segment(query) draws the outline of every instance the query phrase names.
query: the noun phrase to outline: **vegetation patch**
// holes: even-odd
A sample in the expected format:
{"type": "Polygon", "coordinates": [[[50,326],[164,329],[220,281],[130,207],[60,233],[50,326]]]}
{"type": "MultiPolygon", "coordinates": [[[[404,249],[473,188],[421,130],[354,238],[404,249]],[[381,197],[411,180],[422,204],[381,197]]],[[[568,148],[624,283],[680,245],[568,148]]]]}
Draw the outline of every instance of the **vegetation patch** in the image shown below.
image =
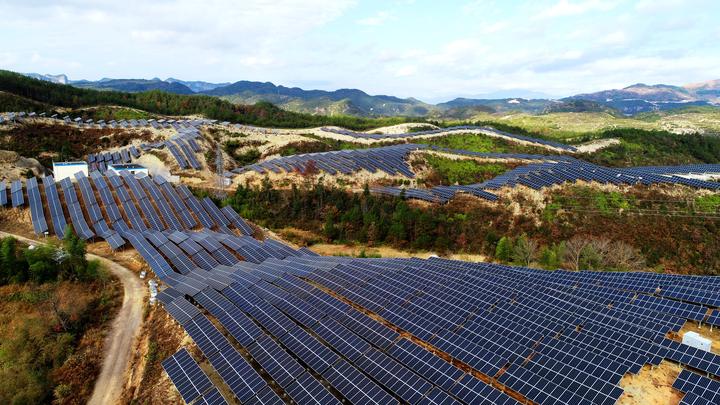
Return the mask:
{"type": "Polygon", "coordinates": [[[698,163],[720,163],[720,137],[691,134],[680,135],[662,131],[653,131],[634,129],[619,129],[606,131],[597,136],[601,138],[615,138],[620,139],[620,143],[600,150],[591,154],[581,155],[582,159],[601,165],[619,167],[653,165],[672,165],[698,163]]]}
{"type": "Polygon", "coordinates": [[[19,245],[12,237],[0,240],[0,270],[3,284],[0,288],[0,354],[0,402],[6,404],[26,404],[47,403],[70,404],[86,402],[92,392],[95,380],[100,370],[104,337],[102,331],[118,308],[122,295],[120,285],[96,263],[85,260],[85,243],[69,233],[62,249],[42,244],[32,249],[19,245]]]}
{"type": "Polygon", "coordinates": [[[278,152],[282,156],[290,156],[298,154],[312,153],[327,152],[333,150],[331,145],[327,143],[315,140],[311,141],[305,142],[292,142],[280,148],[278,152]]]}
{"type": "Polygon", "coordinates": [[[100,106],[92,108],[72,111],[67,114],[73,117],[81,117],[83,120],[92,119],[96,122],[100,120],[110,121],[113,120],[117,121],[124,120],[136,120],[153,118],[153,115],[145,111],[130,108],[106,106],[100,106]]]}
{"type": "Polygon", "coordinates": [[[519,153],[542,154],[548,154],[547,149],[531,146],[524,145],[504,139],[493,137],[487,135],[474,133],[454,133],[448,135],[422,139],[413,140],[413,142],[437,146],[452,149],[459,149],[473,152],[490,153],[519,153]]]}
{"type": "MultiPolygon", "coordinates": [[[[430,187],[438,185],[464,185],[478,183],[491,179],[511,168],[508,165],[499,163],[481,163],[472,159],[455,159],[424,153],[421,158],[430,168],[430,172],[422,181],[426,187],[430,187]]],[[[418,164],[414,161],[413,166],[418,164]]]]}

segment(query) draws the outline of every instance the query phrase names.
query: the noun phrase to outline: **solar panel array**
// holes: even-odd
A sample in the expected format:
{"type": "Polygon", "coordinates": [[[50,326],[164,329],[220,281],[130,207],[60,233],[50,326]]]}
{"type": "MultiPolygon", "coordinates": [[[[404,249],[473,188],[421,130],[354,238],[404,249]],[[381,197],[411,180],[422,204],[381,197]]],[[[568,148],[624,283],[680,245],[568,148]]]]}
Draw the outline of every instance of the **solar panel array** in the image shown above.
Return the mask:
{"type": "Polygon", "coordinates": [[[550,147],[561,150],[571,152],[578,151],[575,147],[557,142],[521,135],[504,132],[488,126],[455,126],[453,127],[399,134],[378,134],[357,132],[341,128],[327,127],[320,128],[322,131],[331,133],[344,135],[359,139],[382,140],[402,139],[447,133],[457,132],[461,133],[474,132],[479,132],[488,135],[501,137],[521,142],[550,147]]]}
{"type": "Polygon", "coordinates": [[[33,177],[27,180],[26,184],[31,214],[31,220],[33,224],[35,235],[41,235],[48,231],[48,225],[46,221],[37,179],[33,177]]]}
{"type": "Polygon", "coordinates": [[[566,157],[559,159],[548,157],[545,162],[528,164],[508,171],[482,183],[467,185],[438,186],[427,189],[392,187],[375,187],[371,190],[377,193],[398,196],[403,193],[406,197],[442,203],[449,201],[458,193],[467,193],[492,201],[497,200],[497,196],[490,191],[503,188],[522,186],[537,190],[558,185],[580,181],[619,185],[633,185],[672,184],[716,191],[720,189],[720,182],[705,181],[685,176],[700,174],[707,175],[720,175],[720,165],[702,165],[630,168],[609,168],[566,157]]]}
{"type": "Polygon", "coordinates": [[[96,170],[102,172],[106,171],[109,165],[114,164],[126,164],[131,163],[133,159],[138,159],[141,155],[141,151],[134,145],[121,148],[115,151],[103,152],[92,154],[88,154],[87,159],[90,172],[96,170]]]}
{"type": "Polygon", "coordinates": [[[184,401],[190,403],[197,399],[212,388],[212,383],[208,377],[185,349],[182,349],[161,363],[173,383],[178,389],[184,401]]]}
{"type": "MultiPolygon", "coordinates": [[[[359,259],[295,255],[204,270],[191,270],[184,278],[199,272],[210,282],[190,287],[177,285],[162,292],[160,298],[170,314],[185,328],[222,379],[241,403],[281,398],[299,403],[459,403],[517,404],[527,400],[541,404],[614,404],[624,392],[619,384],[624,375],[638,373],[644,365],[670,360],[710,375],[709,381],[720,376],[720,357],[666,338],[669,332],[677,332],[687,320],[705,321],[709,310],[720,296],[720,278],[650,273],[553,272],[483,263],[473,263],[440,259],[359,259]],[[681,301],[673,297],[679,290],[685,291],[681,301]]],[[[689,400],[695,395],[712,400],[704,380],[693,382],[692,389],[684,388],[689,400]]]]}
{"type": "MultiPolygon", "coordinates": [[[[27,192],[33,226],[36,234],[42,234],[51,230],[44,212],[49,212],[52,230],[59,238],[63,237],[68,222],[63,207],[67,207],[70,222],[78,236],[87,240],[98,236],[106,240],[112,249],[116,250],[125,245],[127,238],[140,251],[158,274],[169,274],[174,269],[152,255],[159,254],[155,249],[147,249],[145,235],[154,236],[159,230],[169,235],[177,231],[189,231],[200,226],[206,227],[206,233],[191,233],[191,240],[175,248],[164,246],[163,251],[174,264],[185,263],[184,270],[189,270],[188,266],[196,266],[209,269],[218,264],[234,264],[242,258],[254,261],[263,260],[268,257],[284,257],[289,252],[270,243],[260,243],[249,237],[238,237],[233,229],[239,230],[241,235],[249,235],[255,232],[229,205],[219,210],[210,199],[200,201],[184,186],[175,186],[161,178],[153,178],[141,174],[136,176],[126,172],[119,176],[111,172],[104,174],[95,171],[90,173],[90,178],[81,173],[74,174],[75,184],[68,177],[58,182],[62,191],[62,198],[52,175],[43,178],[43,193],[36,178],[27,180],[27,192]],[[193,247],[201,245],[205,248],[190,260],[171,254],[182,247],[193,247]]],[[[18,207],[23,206],[17,201],[24,195],[23,184],[15,180],[9,194],[14,195],[18,207]]],[[[4,195],[7,203],[7,190],[3,181],[0,185],[0,198],[4,195]]]]}
{"type": "Polygon", "coordinates": [[[349,175],[363,169],[373,173],[381,171],[391,175],[399,175],[411,178],[415,176],[406,161],[408,154],[414,150],[425,149],[426,145],[406,144],[376,148],[335,151],[295,155],[273,159],[236,169],[232,172],[239,174],[252,171],[262,174],[272,172],[278,174],[286,172],[304,172],[312,162],[318,169],[333,175],[340,174],[349,175]]]}

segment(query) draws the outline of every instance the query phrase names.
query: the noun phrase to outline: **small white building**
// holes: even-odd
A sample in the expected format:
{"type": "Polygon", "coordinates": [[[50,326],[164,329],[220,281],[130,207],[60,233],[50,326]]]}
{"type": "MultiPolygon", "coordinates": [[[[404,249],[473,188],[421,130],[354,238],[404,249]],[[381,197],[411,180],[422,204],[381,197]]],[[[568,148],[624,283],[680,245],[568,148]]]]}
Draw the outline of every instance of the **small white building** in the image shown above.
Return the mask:
{"type": "Polygon", "coordinates": [[[74,175],[76,173],[81,172],[87,176],[89,173],[88,166],[87,162],[81,161],[77,161],[75,162],[53,162],[53,175],[56,182],[61,180],[65,178],[69,178],[74,181],[75,180],[74,175]]]}
{"type": "Polygon", "coordinates": [[[683,336],[682,343],[695,348],[706,351],[711,351],[712,340],[703,337],[696,332],[691,331],[684,334],[683,336]]]}
{"type": "Polygon", "coordinates": [[[134,175],[141,173],[147,175],[149,174],[148,168],[141,165],[132,163],[133,164],[112,164],[108,165],[108,169],[116,174],[120,175],[120,172],[124,171],[129,172],[134,175]]]}

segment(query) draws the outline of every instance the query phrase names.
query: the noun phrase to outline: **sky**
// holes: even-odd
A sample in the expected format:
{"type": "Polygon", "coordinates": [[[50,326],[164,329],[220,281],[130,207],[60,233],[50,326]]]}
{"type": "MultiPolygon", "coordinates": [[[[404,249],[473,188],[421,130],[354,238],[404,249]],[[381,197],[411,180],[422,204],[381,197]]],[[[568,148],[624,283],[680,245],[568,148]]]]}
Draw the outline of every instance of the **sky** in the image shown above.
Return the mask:
{"type": "Polygon", "coordinates": [[[494,0],[203,0],[106,1],[102,0],[0,0],[0,39],[0,69],[47,74],[67,74],[70,79],[131,78],[173,78],[214,82],[263,81],[309,89],[359,88],[371,94],[385,94],[436,102],[462,97],[543,95],[557,97],[628,86],[635,83],[680,85],[720,78],[720,2],[716,0],[538,0],[534,1],[494,0]]]}

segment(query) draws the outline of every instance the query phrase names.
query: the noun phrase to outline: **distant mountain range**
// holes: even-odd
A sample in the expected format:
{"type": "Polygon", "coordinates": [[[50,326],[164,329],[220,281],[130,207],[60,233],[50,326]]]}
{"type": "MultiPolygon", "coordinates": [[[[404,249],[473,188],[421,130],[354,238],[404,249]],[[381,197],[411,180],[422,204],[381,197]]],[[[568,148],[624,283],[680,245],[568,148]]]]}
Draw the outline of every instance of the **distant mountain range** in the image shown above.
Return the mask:
{"type": "Polygon", "coordinates": [[[359,116],[427,116],[441,118],[470,118],[479,113],[498,113],[518,111],[534,114],[553,112],[605,112],[615,114],[633,115],[644,112],[658,111],[690,106],[720,106],[720,80],[716,80],[682,86],[636,84],[624,88],[577,95],[557,100],[545,98],[530,99],[520,98],[459,98],[446,102],[435,104],[426,103],[414,98],[401,98],[385,95],[370,95],[358,89],[342,89],[333,91],[317,90],[306,90],[295,87],[287,87],[267,82],[240,81],[233,83],[213,83],[201,81],[187,81],[171,78],[165,79],[113,79],[105,78],[97,81],[69,80],[66,75],[45,75],[31,73],[25,75],[38,79],[85,88],[131,92],[138,92],[156,90],[180,94],[199,94],[217,97],[239,104],[253,104],[260,101],[267,101],[287,110],[306,113],[328,115],[343,114],[359,116]]]}

